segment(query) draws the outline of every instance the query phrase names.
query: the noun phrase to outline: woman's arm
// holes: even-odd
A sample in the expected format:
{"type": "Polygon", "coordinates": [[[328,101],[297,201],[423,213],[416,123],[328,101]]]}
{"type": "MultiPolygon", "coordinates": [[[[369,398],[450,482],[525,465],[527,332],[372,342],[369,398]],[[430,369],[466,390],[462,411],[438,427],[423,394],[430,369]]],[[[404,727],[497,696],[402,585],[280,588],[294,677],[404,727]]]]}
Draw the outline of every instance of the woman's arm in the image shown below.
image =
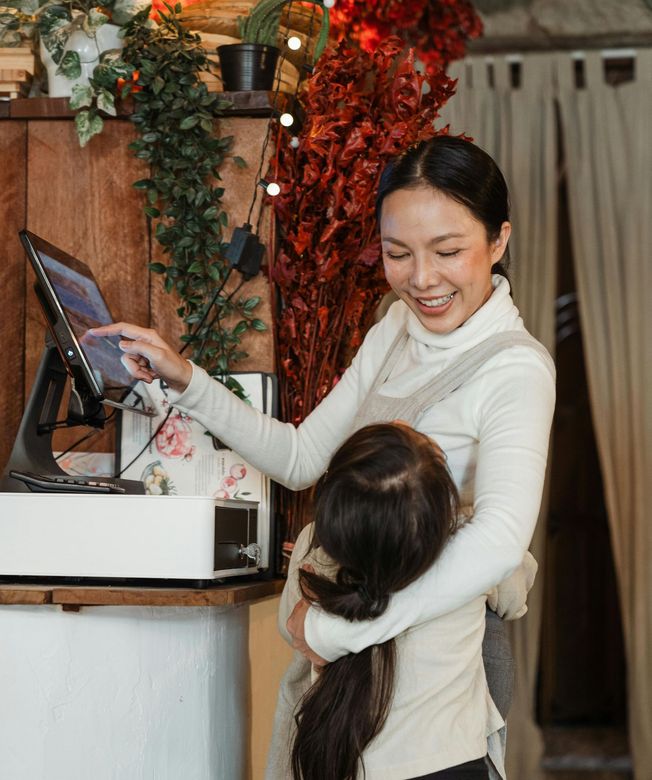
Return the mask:
{"type": "Polygon", "coordinates": [[[133,377],[148,382],[160,376],[170,385],[169,399],[171,404],[187,413],[256,468],[287,487],[298,490],[313,484],[326,468],[332,454],[349,434],[353,420],[389,347],[404,322],[406,308],[398,306],[377,325],[370,330],[350,366],[330,393],[299,427],[273,419],[244,403],[202,369],[183,359],[153,330],[120,323],[93,329],[95,336],[122,336],[120,346],[124,353],[123,361],[133,377]]]}
{"type": "Polygon", "coordinates": [[[289,423],[284,423],[260,412],[242,401],[220,383],[210,377],[204,370],[193,365],[193,377],[188,387],[180,396],[170,393],[169,400],[177,408],[187,413],[256,468],[280,483],[294,490],[299,490],[312,485],[325,470],[334,451],[348,435],[359,404],[360,379],[359,360],[357,355],[350,367],[330,393],[308,417],[297,427],[289,423]]]}
{"type": "Polygon", "coordinates": [[[475,411],[479,441],[475,482],[474,517],[453,536],[435,565],[420,579],[392,597],[388,610],[375,621],[348,622],[327,614],[313,606],[308,612],[305,623],[305,637],[311,649],[328,661],[395,637],[405,629],[446,613],[485,593],[509,576],[521,562],[531,540],[539,510],[545,472],[549,435],[554,407],[554,379],[542,360],[523,348],[515,348],[499,368],[485,373],[478,383],[480,400],[475,411]]]}

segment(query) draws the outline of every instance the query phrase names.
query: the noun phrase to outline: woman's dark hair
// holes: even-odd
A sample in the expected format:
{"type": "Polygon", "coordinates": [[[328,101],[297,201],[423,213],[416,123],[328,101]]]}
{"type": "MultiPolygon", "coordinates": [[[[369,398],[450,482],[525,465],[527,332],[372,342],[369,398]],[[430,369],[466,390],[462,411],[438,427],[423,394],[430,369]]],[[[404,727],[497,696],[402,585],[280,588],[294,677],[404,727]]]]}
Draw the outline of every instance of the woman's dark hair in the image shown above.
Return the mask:
{"type": "MultiPolygon", "coordinates": [[[[334,579],[301,569],[299,574],[301,590],[307,599],[318,602],[322,610],[353,620],[375,619],[385,611],[391,594],[413,582],[432,565],[456,526],[458,501],[457,492],[442,455],[429,438],[402,424],[375,424],[360,429],[347,440],[334,455],[327,471],[317,484],[314,499],[314,532],[311,549],[319,548],[339,566],[334,579]]],[[[325,666],[302,700],[296,718],[297,732],[292,751],[292,768],[294,780],[356,780],[363,750],[380,731],[388,715],[393,695],[395,670],[395,644],[392,640],[344,657],[325,666]]]]}
{"type": "MultiPolygon", "coordinates": [[[[487,153],[471,142],[460,137],[440,135],[414,145],[388,163],[381,176],[376,201],[376,211],[379,223],[384,199],[395,190],[431,187],[445,194],[467,207],[474,217],[484,225],[489,241],[495,241],[499,237],[501,225],[509,219],[510,206],[508,188],[503,175],[495,162],[487,153]]],[[[506,276],[509,263],[509,249],[492,268],[492,272],[506,276]]]]}

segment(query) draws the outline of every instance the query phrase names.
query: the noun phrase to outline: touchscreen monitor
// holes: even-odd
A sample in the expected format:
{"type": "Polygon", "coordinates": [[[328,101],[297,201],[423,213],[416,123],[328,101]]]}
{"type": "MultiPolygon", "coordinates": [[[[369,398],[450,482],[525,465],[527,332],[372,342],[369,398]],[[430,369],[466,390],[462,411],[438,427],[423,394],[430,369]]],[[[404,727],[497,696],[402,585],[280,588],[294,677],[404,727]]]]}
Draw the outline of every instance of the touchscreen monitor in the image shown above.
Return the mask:
{"type": "Polygon", "coordinates": [[[23,229],[20,237],[37,277],[36,291],[45,312],[50,329],[69,372],[74,379],[82,378],[95,398],[116,405],[126,397],[134,381],[121,362],[122,353],[118,345],[119,337],[99,338],[90,336],[87,332],[89,328],[110,323],[114,321],[90,268],[85,264],[30,232],[23,229]]]}

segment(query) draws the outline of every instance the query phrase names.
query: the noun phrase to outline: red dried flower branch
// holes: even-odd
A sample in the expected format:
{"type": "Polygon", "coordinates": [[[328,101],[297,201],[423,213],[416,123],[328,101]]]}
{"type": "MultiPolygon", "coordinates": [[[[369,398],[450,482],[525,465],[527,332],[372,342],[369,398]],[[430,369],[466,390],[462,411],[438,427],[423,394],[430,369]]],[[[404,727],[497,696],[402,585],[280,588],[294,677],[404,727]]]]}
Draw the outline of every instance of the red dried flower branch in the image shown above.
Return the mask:
{"type": "MultiPolygon", "coordinates": [[[[389,159],[413,143],[435,135],[434,123],[438,110],[454,92],[454,83],[441,71],[429,78],[415,71],[412,52],[405,54],[403,40],[394,37],[384,40],[372,55],[343,43],[323,54],[318,69],[308,83],[303,102],[307,119],[301,131],[298,148],[293,149],[282,136],[278,159],[281,194],[274,200],[281,238],[272,274],[283,305],[276,325],[282,417],[298,425],[338,381],[371,323],[375,307],[387,288],[382,269],[374,203],[380,173],[389,159]],[[424,95],[424,82],[431,90],[424,95]]],[[[301,498],[292,498],[285,508],[291,525],[289,537],[294,538],[303,522],[301,498]]]]}
{"type": "Polygon", "coordinates": [[[357,43],[363,50],[371,52],[389,35],[397,35],[409,46],[414,47],[417,56],[431,73],[438,67],[444,67],[450,62],[463,56],[467,40],[478,37],[482,34],[482,23],[470,0],[339,0],[331,12],[331,23],[336,35],[357,43]]]}

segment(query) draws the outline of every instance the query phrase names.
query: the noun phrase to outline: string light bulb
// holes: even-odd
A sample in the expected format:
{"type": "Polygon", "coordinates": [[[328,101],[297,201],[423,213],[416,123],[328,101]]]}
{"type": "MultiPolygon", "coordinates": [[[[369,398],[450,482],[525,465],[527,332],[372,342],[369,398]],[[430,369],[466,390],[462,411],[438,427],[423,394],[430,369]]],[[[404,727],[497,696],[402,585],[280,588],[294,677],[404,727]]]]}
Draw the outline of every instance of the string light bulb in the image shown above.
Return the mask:
{"type": "Polygon", "coordinates": [[[281,114],[279,122],[285,127],[289,127],[294,123],[294,118],[291,113],[284,112],[286,113],[281,114]]]}
{"type": "Polygon", "coordinates": [[[281,190],[279,184],[275,182],[269,182],[263,179],[259,180],[259,184],[262,188],[266,190],[267,195],[274,197],[280,194],[281,190]]]}
{"type": "Polygon", "coordinates": [[[323,0],[323,3],[324,7],[329,8],[327,9],[333,8],[335,4],[335,0],[323,0]]]}
{"type": "Polygon", "coordinates": [[[293,136],[290,141],[290,145],[293,149],[297,149],[299,147],[300,143],[299,139],[297,136],[293,136]]]}
{"type": "Polygon", "coordinates": [[[296,51],[300,49],[302,44],[301,39],[297,36],[290,36],[287,41],[287,45],[291,50],[296,51]]]}

